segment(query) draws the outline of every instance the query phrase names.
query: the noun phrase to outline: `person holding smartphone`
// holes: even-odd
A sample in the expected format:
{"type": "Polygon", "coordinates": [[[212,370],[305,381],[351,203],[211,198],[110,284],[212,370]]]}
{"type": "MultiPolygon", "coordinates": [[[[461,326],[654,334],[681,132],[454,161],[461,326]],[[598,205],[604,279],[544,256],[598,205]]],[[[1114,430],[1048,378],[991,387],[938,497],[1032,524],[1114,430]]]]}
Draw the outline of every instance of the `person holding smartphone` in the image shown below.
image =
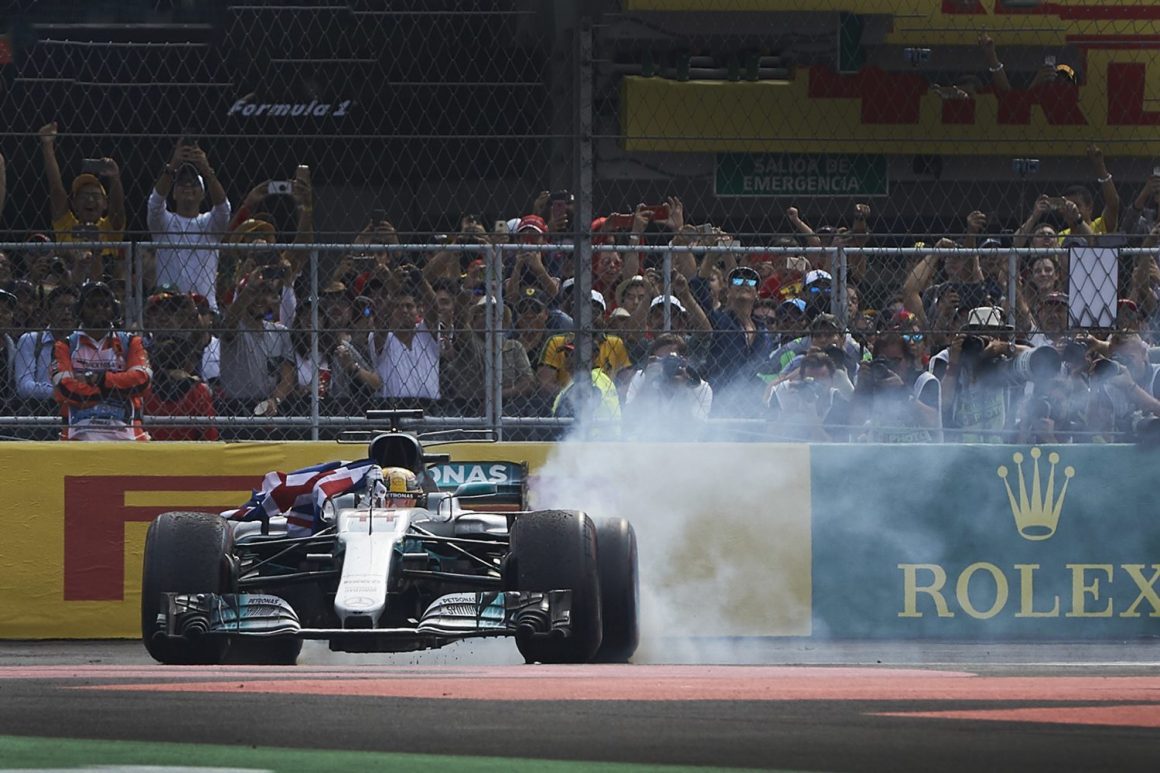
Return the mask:
{"type": "Polygon", "coordinates": [[[214,312],[218,311],[217,287],[219,253],[218,246],[226,232],[230,221],[231,206],[224,189],[209,161],[206,152],[192,140],[183,137],[176,146],[169,160],[162,170],[148,199],[147,220],[153,240],[167,245],[156,249],[156,285],[171,284],[188,293],[196,293],[206,298],[214,312]],[[211,206],[208,211],[202,213],[202,205],[208,192],[211,206]],[[172,193],[172,209],[168,204],[172,193]]]}
{"type": "MultiPolygon", "coordinates": [[[[119,167],[112,158],[84,159],[81,173],[74,178],[69,191],[65,189],[55,150],[58,126],[55,121],[40,127],[38,134],[50,191],[51,213],[54,237],[57,242],[114,242],[123,239],[126,220],[123,189],[119,167]]],[[[91,262],[89,276],[75,278],[82,281],[86,279],[99,280],[106,271],[122,277],[121,250],[111,247],[97,253],[98,259],[91,262]]]]}

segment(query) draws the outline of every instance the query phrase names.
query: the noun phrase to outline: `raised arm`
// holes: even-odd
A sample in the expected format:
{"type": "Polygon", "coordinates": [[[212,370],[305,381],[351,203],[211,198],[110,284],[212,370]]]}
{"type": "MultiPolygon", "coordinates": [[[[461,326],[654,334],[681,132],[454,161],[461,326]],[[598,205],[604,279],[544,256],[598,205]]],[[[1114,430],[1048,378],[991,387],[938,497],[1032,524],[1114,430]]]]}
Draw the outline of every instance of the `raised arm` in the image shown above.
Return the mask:
{"type": "Polygon", "coordinates": [[[1115,231],[1119,225],[1120,199],[1113,177],[1107,170],[1101,148],[1094,144],[1090,144],[1087,148],[1087,154],[1096,177],[1096,181],[1101,185],[1101,191],[1104,201],[1104,209],[1102,215],[1106,231],[1111,232],[1115,231]]]}
{"type": "Polygon", "coordinates": [[[50,191],[51,217],[53,222],[65,216],[69,211],[69,197],[64,185],[55,150],[55,143],[58,131],[57,122],[51,122],[41,127],[38,131],[46,176],[50,191]]]}
{"type": "Polygon", "coordinates": [[[985,32],[981,32],[978,37],[978,43],[983,53],[985,63],[991,75],[996,92],[1006,92],[1012,89],[1003,64],[998,58],[993,39],[985,32]]]}

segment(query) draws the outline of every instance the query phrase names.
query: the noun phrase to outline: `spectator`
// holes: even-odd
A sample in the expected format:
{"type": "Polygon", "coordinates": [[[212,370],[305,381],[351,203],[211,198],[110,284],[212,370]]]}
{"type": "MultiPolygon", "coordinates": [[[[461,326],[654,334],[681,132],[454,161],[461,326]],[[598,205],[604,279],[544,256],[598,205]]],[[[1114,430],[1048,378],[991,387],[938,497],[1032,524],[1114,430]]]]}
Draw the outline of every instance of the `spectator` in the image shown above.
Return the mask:
{"type": "MultiPolygon", "coordinates": [[[[58,132],[57,124],[53,122],[41,127],[38,132],[50,194],[52,225],[57,243],[76,242],[115,242],[123,239],[126,222],[124,196],[119,167],[112,158],[104,158],[87,161],[82,173],[73,179],[70,191],[66,191],[56,156],[55,143],[58,132]],[[101,183],[102,177],[108,187],[101,183]]],[[[75,282],[103,279],[104,273],[124,279],[123,268],[116,265],[122,252],[117,248],[111,247],[101,251],[91,263],[89,275],[82,277],[70,277],[75,282]]]]}
{"type": "Polygon", "coordinates": [[[773,440],[827,442],[848,438],[850,432],[842,426],[848,423],[849,405],[835,386],[836,367],[832,359],[819,349],[810,349],[805,354],[800,365],[791,377],[770,385],[764,400],[772,424],[770,432],[773,440]]]}
{"type": "MultiPolygon", "coordinates": [[[[583,379],[570,381],[555,397],[552,404],[552,416],[573,418],[578,421],[570,434],[574,438],[611,440],[619,437],[621,412],[617,390],[611,378],[600,367],[592,367],[590,384],[585,384],[583,379]]],[[[575,345],[569,342],[559,347],[563,357],[562,369],[570,372],[575,366],[575,345]]]]}
{"type": "MultiPolygon", "coordinates": [[[[615,381],[620,371],[632,365],[623,340],[604,331],[603,317],[606,305],[603,295],[592,289],[593,345],[593,367],[602,371],[610,379],[615,381]]],[[[572,382],[572,371],[568,365],[572,360],[571,355],[575,347],[575,333],[555,334],[546,341],[537,368],[537,376],[543,392],[560,392],[572,382]]]]}
{"type": "Polygon", "coordinates": [[[217,286],[218,276],[218,245],[229,224],[231,208],[225,192],[205,152],[195,144],[190,144],[183,138],[177,145],[171,158],[160,174],[149,197],[147,219],[154,241],[167,245],[156,249],[156,285],[171,284],[188,293],[195,292],[205,297],[214,311],[218,310],[217,286]],[[212,209],[203,213],[200,208],[208,191],[212,209]],[[173,191],[173,210],[167,208],[167,196],[173,191]]]}
{"type": "MultiPolygon", "coordinates": [[[[55,341],[67,338],[76,325],[74,312],[77,299],[77,289],[63,284],[50,291],[45,301],[47,324],[43,329],[30,331],[21,335],[18,342],[14,373],[16,394],[22,401],[22,411],[38,416],[52,415],[59,412],[54,401],[54,387],[52,381],[53,354],[55,341]]],[[[34,439],[50,439],[38,433],[34,433],[34,439]]]]}
{"type": "Polygon", "coordinates": [[[1053,292],[1043,296],[1035,310],[1036,327],[1031,331],[1030,342],[1032,346],[1055,345],[1062,345],[1067,338],[1069,331],[1069,303],[1067,293],[1053,292]]]}
{"type": "Polygon", "coordinates": [[[653,295],[651,286],[643,275],[636,274],[622,281],[616,288],[616,304],[614,308],[624,309],[631,315],[644,301],[653,295]]]}
{"type": "Polygon", "coordinates": [[[713,388],[700,377],[688,357],[688,346],[683,337],[675,333],[662,333],[653,340],[644,366],[633,371],[626,390],[624,414],[626,436],[642,439],[676,438],[695,439],[698,429],[709,417],[713,399],[713,388]]]}
{"type": "Polygon", "coordinates": [[[66,339],[54,341],[54,364],[53,371],[54,397],[60,405],[65,426],[62,432],[62,440],[150,440],[141,423],[143,396],[152,378],[148,357],[140,337],[114,329],[120,314],[118,299],[106,283],[90,281],[80,289],[75,312],[80,327],[66,339]]]}
{"type": "Polygon", "coordinates": [[[372,362],[383,383],[377,393],[395,407],[410,406],[432,408],[440,398],[440,362],[439,343],[436,333],[437,308],[434,292],[420,270],[411,264],[399,267],[395,280],[398,284],[390,302],[389,328],[385,330],[380,345],[377,332],[372,332],[368,345],[372,353],[372,362]]]}
{"type": "MultiPolygon", "coordinates": [[[[761,398],[760,381],[754,377],[758,368],[769,355],[772,346],[767,329],[752,319],[752,309],[757,297],[757,286],[760,280],[756,271],[748,267],[736,267],[727,276],[727,304],[723,309],[709,313],[708,317],[714,331],[707,358],[704,377],[715,387],[714,410],[722,415],[738,415],[755,414],[761,398]]],[[[703,308],[708,304],[702,276],[694,291],[703,308]]]]}
{"type": "Polygon", "coordinates": [[[273,416],[279,413],[281,403],[291,395],[295,386],[294,353],[287,328],[273,319],[281,292],[280,280],[264,278],[260,269],[248,276],[220,321],[218,331],[221,340],[220,387],[230,413],[237,415],[273,416]]]}
{"type": "Polygon", "coordinates": [[[306,415],[311,413],[315,374],[317,373],[320,410],[325,415],[362,415],[372,398],[382,385],[381,377],[351,342],[350,336],[351,308],[347,301],[346,287],[338,282],[332,282],[320,292],[318,308],[317,356],[314,347],[315,327],[313,317],[313,303],[306,301],[298,306],[294,325],[290,332],[295,354],[295,388],[292,394],[293,405],[286,408],[287,413],[306,415]]]}
{"type": "Polygon", "coordinates": [[[1148,361],[1148,347],[1137,335],[1130,333],[1115,333],[1109,338],[1106,349],[1109,358],[1096,357],[1090,369],[1092,388],[1088,411],[1089,429],[1097,433],[1094,439],[1098,442],[1111,442],[1124,439],[1137,440],[1140,435],[1141,422],[1160,415],[1160,401],[1156,397],[1160,390],[1160,380],[1148,361]]]}
{"type": "MultiPolygon", "coordinates": [[[[485,297],[474,301],[466,310],[466,332],[455,338],[452,357],[444,363],[452,378],[448,379],[454,406],[461,409],[463,415],[479,414],[482,410],[490,364],[487,360],[488,311],[494,308],[495,299],[485,297]]],[[[511,411],[514,405],[517,414],[522,409],[525,399],[536,391],[537,383],[526,351],[518,338],[505,337],[503,332],[513,326],[510,307],[504,306],[500,328],[494,332],[500,348],[501,364],[501,392],[505,412],[511,411]]]]}
{"type": "Polygon", "coordinates": [[[1012,375],[1010,365],[1014,356],[1027,347],[1018,347],[1010,340],[1014,327],[1004,323],[1004,311],[997,307],[981,307],[969,311],[966,323],[947,348],[932,358],[931,369],[937,375],[939,360],[945,365],[945,375],[941,377],[943,426],[956,430],[955,439],[962,442],[991,443],[1003,442],[1009,422],[1008,407],[1009,399],[1008,388],[1023,383],[1012,375]]]}
{"type": "Polygon", "coordinates": [[[874,349],[874,359],[860,374],[857,381],[852,408],[852,424],[856,429],[866,421],[867,429],[866,438],[871,442],[938,442],[942,440],[941,397],[939,380],[930,373],[921,369],[912,347],[901,333],[889,332],[878,336],[874,349]]]}
{"type": "Polygon", "coordinates": [[[15,399],[15,379],[14,374],[17,361],[17,344],[13,334],[19,335],[14,324],[14,318],[17,311],[17,299],[11,292],[0,290],[0,349],[0,376],[3,380],[3,385],[0,389],[0,414],[11,415],[16,412],[17,405],[15,399]]]}
{"type": "Polygon", "coordinates": [[[532,288],[542,291],[549,297],[553,297],[558,293],[560,283],[558,278],[550,273],[545,266],[543,251],[535,247],[546,244],[547,227],[542,218],[536,215],[528,215],[521,219],[516,232],[518,243],[524,248],[517,251],[515,255],[515,261],[508,278],[505,293],[508,297],[515,297],[526,288],[532,288]]]}
{"type": "MultiPolygon", "coordinates": [[[[145,303],[145,325],[149,336],[148,349],[153,369],[153,380],[145,398],[144,411],[146,416],[177,418],[195,417],[212,419],[217,415],[212,391],[206,383],[195,374],[200,365],[204,346],[200,337],[197,305],[193,298],[172,288],[160,288],[145,303]]],[[[166,441],[214,441],[219,439],[218,429],[211,423],[189,423],[185,425],[154,425],[151,430],[151,439],[166,441]]]]}
{"type": "Polygon", "coordinates": [[[1004,295],[1004,289],[984,276],[978,255],[959,249],[959,245],[952,240],[944,238],[936,241],[935,248],[949,252],[928,254],[911,271],[904,284],[903,297],[907,310],[918,316],[923,327],[937,335],[944,335],[958,328],[952,328],[957,315],[978,307],[999,303],[1004,295]]]}

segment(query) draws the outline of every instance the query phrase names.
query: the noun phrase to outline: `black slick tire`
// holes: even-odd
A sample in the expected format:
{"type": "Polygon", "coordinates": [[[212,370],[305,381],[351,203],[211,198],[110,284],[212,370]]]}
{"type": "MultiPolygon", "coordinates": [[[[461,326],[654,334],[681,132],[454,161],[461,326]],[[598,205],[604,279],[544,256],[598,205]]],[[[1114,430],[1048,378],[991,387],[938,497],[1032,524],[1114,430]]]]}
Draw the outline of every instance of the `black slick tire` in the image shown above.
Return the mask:
{"type": "Polygon", "coordinates": [[[631,524],[623,518],[609,518],[601,521],[597,527],[598,564],[601,590],[602,644],[594,660],[605,663],[624,663],[629,661],[639,645],[639,580],[636,536],[631,524]]]}
{"type": "Polygon", "coordinates": [[[205,638],[189,641],[154,637],[159,629],[157,618],[163,593],[225,593],[230,591],[230,567],[229,556],[232,546],[232,532],[223,518],[205,513],[172,512],[159,515],[148,528],[145,544],[141,590],[142,640],[149,654],[163,664],[188,665],[220,664],[224,660],[229,644],[225,639],[205,638]]]}
{"type": "Polygon", "coordinates": [[[512,525],[510,563],[514,565],[514,587],[521,591],[572,590],[571,636],[538,638],[516,636],[517,647],[528,663],[586,663],[592,661],[601,646],[602,631],[596,527],[586,515],[575,511],[547,510],[520,515],[512,525]]]}

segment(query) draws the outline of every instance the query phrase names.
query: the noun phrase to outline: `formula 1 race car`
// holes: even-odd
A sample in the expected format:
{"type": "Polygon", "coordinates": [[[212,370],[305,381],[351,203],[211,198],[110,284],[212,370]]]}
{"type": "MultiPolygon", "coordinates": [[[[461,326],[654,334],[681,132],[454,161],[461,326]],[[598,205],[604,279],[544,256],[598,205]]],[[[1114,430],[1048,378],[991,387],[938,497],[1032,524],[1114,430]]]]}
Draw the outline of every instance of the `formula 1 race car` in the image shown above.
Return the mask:
{"type": "Polygon", "coordinates": [[[399,419],[414,418],[414,411],[371,411],[367,418],[390,420],[390,430],[371,434],[366,460],[334,463],[287,475],[272,472],[249,506],[221,515],[169,511],[155,518],[147,533],[142,580],[142,637],[147,651],[165,664],[295,664],[304,639],[327,640],[332,651],[397,652],[435,648],[467,638],[511,636],[527,663],[627,662],[639,642],[636,534],[627,519],[611,518],[596,522],[577,510],[526,511],[526,482],[465,482],[452,491],[439,489],[432,473],[450,457],[426,453],[418,436],[399,430],[399,419]]]}

